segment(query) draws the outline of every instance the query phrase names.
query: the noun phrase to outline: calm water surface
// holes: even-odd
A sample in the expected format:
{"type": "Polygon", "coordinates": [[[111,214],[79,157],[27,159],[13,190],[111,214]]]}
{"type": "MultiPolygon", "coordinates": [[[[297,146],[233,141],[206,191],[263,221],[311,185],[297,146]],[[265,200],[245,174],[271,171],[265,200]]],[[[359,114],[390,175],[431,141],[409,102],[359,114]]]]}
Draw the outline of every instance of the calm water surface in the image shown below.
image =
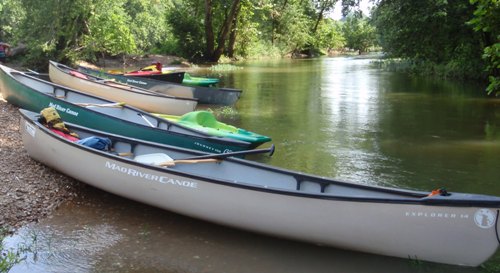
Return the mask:
{"type": "MultiPolygon", "coordinates": [[[[242,69],[220,75],[224,86],[244,89],[242,97],[235,107],[237,113],[224,120],[246,129],[271,136],[277,149],[272,158],[254,157],[250,158],[273,165],[359,183],[424,190],[446,187],[448,190],[500,195],[500,100],[482,98],[480,87],[451,82],[409,78],[405,76],[379,70],[367,58],[324,58],[311,60],[289,60],[245,63],[242,69]]],[[[66,204],[50,217],[35,225],[25,227],[6,242],[8,246],[28,245],[30,250],[25,261],[13,268],[12,272],[372,272],[486,272],[480,269],[413,262],[406,260],[335,249],[264,236],[211,224],[142,205],[89,187],[76,201],[66,204]]],[[[500,253],[496,254],[488,266],[500,261],[500,253]]]]}

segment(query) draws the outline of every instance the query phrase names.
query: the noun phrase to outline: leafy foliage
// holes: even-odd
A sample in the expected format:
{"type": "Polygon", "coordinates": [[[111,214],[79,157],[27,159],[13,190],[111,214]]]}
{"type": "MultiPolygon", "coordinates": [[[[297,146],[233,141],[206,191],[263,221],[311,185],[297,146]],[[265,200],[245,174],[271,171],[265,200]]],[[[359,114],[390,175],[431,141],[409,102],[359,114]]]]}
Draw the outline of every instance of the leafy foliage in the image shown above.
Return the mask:
{"type": "Polygon", "coordinates": [[[25,12],[21,5],[20,0],[2,0],[0,3],[0,41],[5,41],[9,40],[15,42],[16,39],[15,34],[15,30],[18,29],[22,19],[25,17],[25,12]]]}
{"type": "Polygon", "coordinates": [[[340,22],[329,19],[326,19],[321,22],[318,28],[318,30],[315,36],[316,37],[314,46],[317,48],[323,48],[328,51],[337,50],[342,50],[346,45],[346,39],[342,30],[342,25],[340,22]]]}
{"type": "Polygon", "coordinates": [[[486,69],[489,74],[489,81],[490,83],[487,89],[489,94],[493,93],[500,94],[500,1],[496,0],[471,0],[470,2],[476,5],[476,8],[474,12],[474,18],[468,22],[475,27],[473,29],[485,35],[484,41],[486,46],[484,48],[483,58],[487,64],[486,69]]]}
{"type": "Polygon", "coordinates": [[[415,65],[442,67],[444,69],[438,69],[434,71],[442,71],[442,76],[450,76],[464,78],[486,79],[486,75],[482,72],[484,65],[480,55],[483,38],[465,23],[473,17],[473,8],[467,0],[428,0],[416,1],[394,0],[381,0],[373,15],[373,20],[378,32],[380,44],[390,56],[412,60],[415,65]]]}
{"type": "Polygon", "coordinates": [[[192,59],[199,59],[203,57],[204,50],[203,39],[204,35],[203,26],[203,21],[199,18],[203,18],[203,11],[200,7],[202,1],[193,0],[195,1],[186,1],[183,3],[176,2],[173,9],[166,15],[167,22],[172,25],[172,33],[176,40],[177,44],[175,48],[177,55],[178,55],[192,59]]]}
{"type": "Polygon", "coordinates": [[[368,48],[376,44],[375,28],[369,23],[367,18],[360,17],[351,15],[347,19],[343,26],[343,32],[346,42],[346,46],[352,49],[359,51],[360,54],[368,51],[368,48]]]}
{"type": "Polygon", "coordinates": [[[359,5],[360,0],[342,0],[343,14],[351,13],[343,22],[333,21],[326,16],[340,0],[104,0],[47,0],[42,2],[34,0],[3,0],[0,4],[0,39],[13,43],[23,42],[29,50],[25,57],[25,64],[34,69],[47,68],[47,58],[69,63],[78,59],[93,60],[101,56],[115,56],[148,53],[173,54],[195,61],[218,61],[222,59],[250,58],[314,53],[341,49],[348,47],[363,52],[378,42],[389,56],[406,59],[419,72],[439,73],[446,77],[470,78],[490,80],[489,93],[499,92],[500,21],[498,0],[376,0],[377,5],[371,19],[360,16],[360,11],[353,8],[359,5]]]}
{"type": "Polygon", "coordinates": [[[125,1],[109,0],[103,0],[95,2],[90,11],[91,15],[88,19],[88,32],[83,36],[82,45],[89,53],[94,52],[108,53],[111,55],[116,55],[122,53],[133,53],[137,48],[130,26],[131,19],[124,9],[125,1]]]}

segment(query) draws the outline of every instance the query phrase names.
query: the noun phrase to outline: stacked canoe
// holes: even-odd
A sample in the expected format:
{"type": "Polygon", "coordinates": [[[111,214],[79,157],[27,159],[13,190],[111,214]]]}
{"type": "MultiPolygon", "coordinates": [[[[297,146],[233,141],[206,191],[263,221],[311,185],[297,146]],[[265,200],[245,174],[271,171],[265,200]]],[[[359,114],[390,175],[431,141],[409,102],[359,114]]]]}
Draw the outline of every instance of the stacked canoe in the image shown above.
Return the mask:
{"type": "Polygon", "coordinates": [[[147,89],[151,91],[167,95],[189,98],[194,98],[198,99],[198,103],[203,104],[220,105],[231,106],[235,104],[240,97],[242,92],[240,89],[228,88],[222,88],[198,86],[190,86],[178,83],[142,77],[127,76],[122,74],[114,74],[81,66],[79,66],[78,70],[83,73],[106,79],[114,80],[114,81],[129,85],[147,89]]]}
{"type": "MultiPolygon", "coordinates": [[[[159,105],[164,110],[159,113],[173,115],[184,114],[190,111],[179,111],[177,106],[167,107],[163,104],[154,104],[161,99],[177,99],[176,97],[162,96],[137,88],[130,90],[119,84],[100,82],[100,78],[85,78],[75,73],[73,75],[69,74],[73,70],[63,65],[52,62],[49,71],[49,75],[52,81],[66,83],[76,89],[43,80],[43,76],[25,73],[0,65],[0,87],[4,98],[9,102],[22,108],[37,112],[49,106],[56,108],[63,120],[96,129],[145,140],[216,153],[253,149],[267,141],[271,138],[259,138],[253,141],[249,139],[243,140],[213,134],[203,128],[208,126],[190,126],[150,114],[149,112],[160,112],[152,106],[159,105]],[[143,94],[146,98],[135,98],[143,94]]],[[[179,99],[181,105],[186,101],[191,102],[196,100],[179,99]]]]}

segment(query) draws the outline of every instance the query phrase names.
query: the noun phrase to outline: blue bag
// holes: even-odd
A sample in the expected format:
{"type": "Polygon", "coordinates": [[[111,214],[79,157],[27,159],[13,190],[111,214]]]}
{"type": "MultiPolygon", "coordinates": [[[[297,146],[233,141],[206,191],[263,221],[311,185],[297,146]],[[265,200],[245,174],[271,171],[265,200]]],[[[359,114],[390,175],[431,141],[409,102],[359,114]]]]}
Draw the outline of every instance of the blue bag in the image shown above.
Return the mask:
{"type": "Polygon", "coordinates": [[[101,150],[110,150],[112,142],[109,138],[105,138],[101,137],[92,136],[80,140],[75,143],[77,143],[86,146],[96,149],[101,150]]]}

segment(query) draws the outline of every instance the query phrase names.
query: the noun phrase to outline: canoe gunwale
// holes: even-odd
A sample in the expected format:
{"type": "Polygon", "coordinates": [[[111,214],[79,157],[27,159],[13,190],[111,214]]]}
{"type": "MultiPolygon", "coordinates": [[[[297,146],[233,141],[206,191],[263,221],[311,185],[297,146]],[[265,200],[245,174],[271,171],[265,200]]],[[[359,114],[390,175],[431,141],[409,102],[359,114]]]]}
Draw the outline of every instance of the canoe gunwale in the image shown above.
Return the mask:
{"type": "Polygon", "coordinates": [[[206,87],[202,86],[186,85],[179,83],[167,82],[149,78],[130,76],[117,75],[79,65],[77,71],[100,77],[115,79],[119,82],[133,86],[150,90],[153,92],[168,93],[168,91],[160,91],[163,90],[167,90],[180,88],[181,92],[186,92],[198,99],[198,104],[219,105],[231,106],[235,104],[237,100],[241,97],[242,91],[241,89],[230,88],[226,87],[206,87]],[[223,99],[218,97],[223,96],[223,99]]]}
{"type": "MultiPolygon", "coordinates": [[[[464,200],[438,196],[427,197],[428,192],[389,188],[378,186],[372,186],[336,180],[330,180],[323,177],[301,173],[255,162],[234,158],[226,158],[225,160],[236,163],[293,176],[299,185],[301,181],[296,178],[309,178],[306,180],[331,185],[336,185],[368,190],[383,193],[404,194],[409,196],[406,198],[376,198],[353,196],[343,196],[320,193],[302,192],[298,189],[294,190],[281,189],[269,187],[263,187],[240,182],[236,183],[226,180],[215,179],[170,168],[166,168],[152,165],[143,164],[127,158],[122,157],[80,145],[66,140],[55,134],[35,120],[31,119],[28,115],[21,111],[23,118],[41,129],[47,134],[59,141],[85,151],[141,168],[173,174],[210,183],[212,183],[235,188],[281,195],[325,200],[338,201],[372,203],[381,203],[407,205],[441,206],[454,207],[482,207],[497,208],[497,214],[499,213],[500,205],[500,201],[496,200],[482,200],[478,199],[468,200],[464,200]]],[[[124,141],[132,143],[136,145],[140,143],[159,148],[163,147],[194,155],[208,155],[208,153],[191,150],[185,148],[177,147],[145,141],[138,141],[134,139],[93,129],[86,128],[75,124],[66,123],[69,128],[73,127],[108,136],[113,142],[118,141],[124,141]]],[[[461,196],[458,192],[451,195],[456,195],[461,196]]],[[[482,197],[482,195],[474,195],[477,197],[482,197]]]]}
{"type": "MultiPolygon", "coordinates": [[[[183,100],[198,102],[198,99],[194,98],[179,97],[157,93],[138,87],[124,84],[117,82],[114,83],[118,85],[123,85],[123,87],[119,86],[112,86],[113,88],[117,88],[125,91],[152,97],[162,97],[183,100]],[[125,86],[132,87],[129,89],[125,86]]],[[[49,61],[50,65],[57,69],[61,72],[74,78],[83,80],[98,84],[104,86],[109,87],[111,86],[106,84],[106,79],[91,75],[84,72],[79,72],[91,79],[78,78],[66,71],[78,71],[76,70],[64,65],[53,61],[49,61]]]]}

